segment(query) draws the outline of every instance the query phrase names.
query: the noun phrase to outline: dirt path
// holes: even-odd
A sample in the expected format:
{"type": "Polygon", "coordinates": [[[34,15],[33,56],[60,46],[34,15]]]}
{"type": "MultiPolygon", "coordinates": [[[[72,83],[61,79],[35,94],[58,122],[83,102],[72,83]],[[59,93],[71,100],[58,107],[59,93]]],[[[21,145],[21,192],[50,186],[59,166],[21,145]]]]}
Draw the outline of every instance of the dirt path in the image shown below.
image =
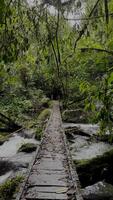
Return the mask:
{"type": "Polygon", "coordinates": [[[55,200],[53,199],[62,200],[73,199],[82,200],[82,198],[79,192],[79,190],[77,186],[78,180],[77,174],[75,174],[73,168],[72,169],[71,159],[67,145],[65,136],[64,131],[62,127],[62,123],[59,106],[59,102],[55,101],[52,112],[46,129],[44,133],[44,135],[42,143],[32,168],[31,169],[30,174],[27,181],[23,191],[22,190],[22,195],[17,199],[26,200],[34,200],[38,199],[49,200],[55,200]]]}

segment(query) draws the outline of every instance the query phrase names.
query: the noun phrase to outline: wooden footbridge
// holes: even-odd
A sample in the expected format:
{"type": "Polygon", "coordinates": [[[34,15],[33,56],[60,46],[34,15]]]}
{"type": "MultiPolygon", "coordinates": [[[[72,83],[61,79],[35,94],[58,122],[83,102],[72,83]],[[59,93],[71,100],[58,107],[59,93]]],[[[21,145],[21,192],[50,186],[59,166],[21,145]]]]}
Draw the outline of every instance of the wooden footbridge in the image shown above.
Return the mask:
{"type": "Polygon", "coordinates": [[[54,103],[52,112],[49,121],[45,130],[43,138],[41,142],[40,148],[38,149],[34,160],[32,164],[30,167],[26,180],[24,184],[21,188],[16,200],[56,200],[54,199],[61,200],[68,200],[66,199],[75,200],[83,200],[83,199],[80,192],[80,187],[78,177],[75,168],[74,168],[66,139],[64,131],[62,125],[61,115],[60,112],[59,103],[60,102],[56,101],[54,103]]]}

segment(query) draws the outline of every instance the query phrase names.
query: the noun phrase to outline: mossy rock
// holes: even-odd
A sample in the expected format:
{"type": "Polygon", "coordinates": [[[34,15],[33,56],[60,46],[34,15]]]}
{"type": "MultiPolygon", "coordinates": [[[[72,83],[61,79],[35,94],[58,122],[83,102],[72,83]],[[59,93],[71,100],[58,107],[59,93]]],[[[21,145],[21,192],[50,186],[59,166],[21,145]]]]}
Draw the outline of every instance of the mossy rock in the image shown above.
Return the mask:
{"type": "Polygon", "coordinates": [[[77,109],[75,110],[66,110],[62,113],[62,117],[63,121],[73,123],[87,123],[88,121],[88,114],[82,110],[81,109],[77,109]]]}
{"type": "Polygon", "coordinates": [[[113,185],[109,184],[104,181],[99,181],[101,182],[97,182],[97,183],[90,186],[86,187],[85,188],[80,191],[82,191],[82,195],[84,200],[113,200],[113,185]]]}
{"type": "Polygon", "coordinates": [[[83,187],[94,184],[95,183],[104,179],[107,182],[111,184],[113,184],[113,153],[113,149],[107,152],[102,155],[98,156],[95,158],[87,160],[84,160],[74,161],[79,177],[81,184],[83,187]]]}
{"type": "Polygon", "coordinates": [[[23,145],[19,148],[18,152],[23,152],[30,153],[36,150],[37,149],[37,145],[33,143],[24,143],[26,144],[21,144],[23,145]]]}
{"type": "Polygon", "coordinates": [[[18,176],[16,177],[11,179],[6,181],[6,182],[1,185],[0,186],[0,200],[9,200],[13,199],[13,195],[18,191],[18,187],[21,182],[23,181],[23,177],[22,176],[18,176]]]}
{"type": "Polygon", "coordinates": [[[5,142],[9,140],[9,136],[6,136],[0,135],[0,145],[1,145],[5,142]]]}
{"type": "Polygon", "coordinates": [[[39,114],[38,119],[39,122],[43,122],[47,119],[49,118],[51,111],[50,109],[45,109],[39,114]]]}

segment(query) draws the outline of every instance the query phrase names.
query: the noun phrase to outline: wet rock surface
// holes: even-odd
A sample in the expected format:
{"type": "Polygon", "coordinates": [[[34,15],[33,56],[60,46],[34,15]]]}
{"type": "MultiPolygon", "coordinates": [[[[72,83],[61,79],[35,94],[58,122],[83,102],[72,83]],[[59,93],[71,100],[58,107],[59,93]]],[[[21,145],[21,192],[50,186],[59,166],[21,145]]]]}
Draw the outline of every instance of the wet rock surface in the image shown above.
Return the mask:
{"type": "Polygon", "coordinates": [[[72,133],[79,135],[91,136],[96,135],[96,134],[99,130],[99,125],[97,124],[88,124],[74,123],[64,123],[63,125],[64,127],[66,132],[69,133],[71,130],[71,134],[72,133]]]}
{"type": "Polygon", "coordinates": [[[103,181],[99,182],[93,185],[87,187],[83,189],[82,188],[82,193],[84,200],[113,200],[113,185],[109,184],[105,182],[101,182],[103,181]]]}
{"type": "Polygon", "coordinates": [[[77,123],[81,123],[86,122],[87,124],[87,113],[86,113],[82,110],[78,109],[76,110],[65,110],[62,114],[63,121],[77,123]]]}
{"type": "Polygon", "coordinates": [[[0,160],[0,176],[3,175],[13,169],[15,169],[15,165],[11,162],[7,160],[0,160]]]}

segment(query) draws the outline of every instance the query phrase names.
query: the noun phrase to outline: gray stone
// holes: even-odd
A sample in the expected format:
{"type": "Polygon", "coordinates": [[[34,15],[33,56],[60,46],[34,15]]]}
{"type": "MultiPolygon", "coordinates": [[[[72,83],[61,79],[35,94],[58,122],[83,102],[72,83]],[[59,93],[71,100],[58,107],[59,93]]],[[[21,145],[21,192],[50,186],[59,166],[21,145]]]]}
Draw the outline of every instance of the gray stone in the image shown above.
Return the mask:
{"type": "Polygon", "coordinates": [[[95,184],[87,187],[82,190],[83,198],[86,200],[113,200],[113,185],[103,182],[99,182],[95,184]]]}
{"type": "Polygon", "coordinates": [[[63,121],[70,122],[72,122],[77,123],[75,122],[80,123],[85,123],[89,120],[87,120],[88,116],[88,113],[83,111],[84,110],[78,109],[74,110],[65,110],[62,115],[63,119],[63,121]]]}

